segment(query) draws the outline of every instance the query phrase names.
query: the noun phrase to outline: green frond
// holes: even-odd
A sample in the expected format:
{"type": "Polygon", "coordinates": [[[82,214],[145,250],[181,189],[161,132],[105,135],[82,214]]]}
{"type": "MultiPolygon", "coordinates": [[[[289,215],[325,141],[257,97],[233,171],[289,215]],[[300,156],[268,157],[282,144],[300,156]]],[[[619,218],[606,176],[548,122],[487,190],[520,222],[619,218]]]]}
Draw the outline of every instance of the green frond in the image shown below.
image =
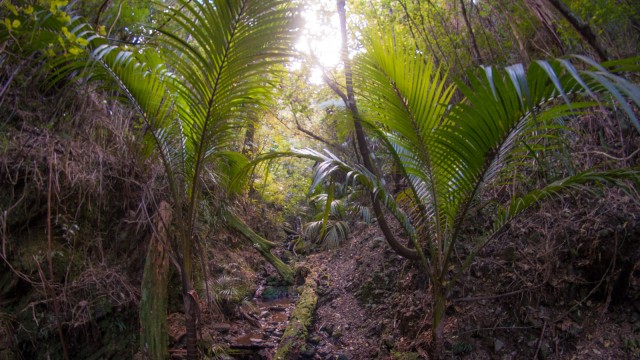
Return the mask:
{"type": "Polygon", "coordinates": [[[640,170],[636,169],[616,169],[608,171],[587,171],[555,181],[542,188],[534,190],[523,196],[512,199],[511,201],[500,210],[493,226],[493,232],[496,233],[502,229],[504,225],[524,211],[538,204],[545,199],[558,194],[564,191],[573,189],[583,191],[588,190],[587,184],[609,185],[624,189],[631,193],[635,192],[634,187],[640,186],[640,170]]]}
{"type": "MultiPolygon", "coordinates": [[[[448,160],[439,164],[445,168],[441,173],[447,175],[447,210],[452,223],[459,222],[483,184],[489,183],[512,158],[510,154],[519,147],[528,143],[532,138],[527,136],[534,132],[546,133],[554,124],[549,120],[571,115],[578,109],[583,109],[597,104],[584,102],[572,103],[569,97],[577,93],[592,95],[604,91],[610,94],[618,94],[618,89],[624,89],[626,95],[639,91],[637,86],[601,68],[602,74],[595,74],[591,71],[577,71],[569,61],[563,60],[554,62],[538,61],[527,71],[521,66],[508,67],[504,72],[487,68],[481,76],[470,76],[470,86],[458,84],[467,101],[453,108],[450,114],[451,122],[437,130],[438,144],[435,148],[448,160]],[[555,103],[557,98],[564,99],[565,105],[559,105],[555,103]]],[[[620,96],[614,96],[626,104],[621,107],[629,106],[625,99],[635,101],[632,96],[620,96]]]]}
{"type": "Polygon", "coordinates": [[[326,223],[326,229],[325,233],[321,235],[321,231],[323,227],[323,220],[310,222],[303,225],[303,232],[306,240],[310,242],[320,243],[321,246],[325,249],[337,248],[348,239],[349,231],[349,227],[346,221],[339,221],[331,220],[326,223]]]}

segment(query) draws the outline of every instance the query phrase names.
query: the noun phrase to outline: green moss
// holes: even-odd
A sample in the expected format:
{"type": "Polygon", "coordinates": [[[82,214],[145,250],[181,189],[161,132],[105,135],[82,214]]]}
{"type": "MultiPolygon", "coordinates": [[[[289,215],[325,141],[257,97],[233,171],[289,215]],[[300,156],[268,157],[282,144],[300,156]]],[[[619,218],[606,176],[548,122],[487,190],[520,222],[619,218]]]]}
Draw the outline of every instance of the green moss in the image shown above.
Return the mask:
{"type": "Polygon", "coordinates": [[[284,333],[281,341],[275,355],[275,359],[284,360],[293,359],[297,359],[303,346],[304,346],[309,333],[309,329],[312,323],[313,316],[317,303],[318,298],[316,290],[317,289],[316,280],[316,274],[312,272],[307,275],[304,285],[301,285],[302,289],[300,297],[296,304],[296,306],[291,315],[289,323],[284,333]]]}

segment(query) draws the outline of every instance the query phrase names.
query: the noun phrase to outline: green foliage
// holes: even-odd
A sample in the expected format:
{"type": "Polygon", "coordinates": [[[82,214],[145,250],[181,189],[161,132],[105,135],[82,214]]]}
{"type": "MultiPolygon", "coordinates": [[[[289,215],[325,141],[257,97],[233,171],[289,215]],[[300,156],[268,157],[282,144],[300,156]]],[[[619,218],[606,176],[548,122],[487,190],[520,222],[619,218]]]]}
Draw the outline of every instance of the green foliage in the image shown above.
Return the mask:
{"type": "Polygon", "coordinates": [[[80,18],[72,17],[66,9],[67,1],[45,1],[17,6],[8,1],[3,1],[0,6],[4,15],[2,20],[4,24],[0,28],[0,41],[11,50],[5,53],[9,56],[0,58],[2,62],[12,58],[17,59],[22,59],[35,54],[43,55],[49,58],[64,58],[68,61],[75,59],[86,49],[93,34],[80,18]]]}
{"type": "MultiPolygon", "coordinates": [[[[163,166],[174,213],[176,241],[173,245],[173,254],[180,262],[189,336],[195,337],[195,304],[189,306],[192,287],[192,257],[203,192],[206,186],[225,187],[234,174],[246,161],[243,155],[233,151],[239,131],[257,110],[266,108],[271,96],[270,80],[274,74],[273,65],[283,62],[289,55],[294,34],[291,30],[295,7],[290,2],[275,0],[249,4],[245,1],[194,2],[178,0],[179,12],[167,5],[162,6],[175,24],[190,34],[184,38],[166,29],[159,29],[163,46],[161,51],[151,47],[142,47],[132,50],[110,44],[79,19],[60,19],[59,8],[67,2],[53,2],[50,9],[36,12],[35,21],[36,33],[64,38],[75,44],[86,38],[86,52],[67,50],[78,58],[69,59],[65,48],[65,56],[53,56],[54,81],[88,69],[86,77],[112,84],[137,111],[146,128],[147,155],[155,154],[163,166]],[[72,28],[63,25],[71,22],[78,23],[72,28]]],[[[39,38],[34,48],[46,48],[47,41],[39,38]]],[[[13,20],[5,38],[12,38],[14,27],[13,20]]],[[[189,348],[190,357],[195,356],[195,349],[189,348]]]]}
{"type": "MultiPolygon", "coordinates": [[[[409,217],[398,205],[396,199],[388,193],[383,181],[359,166],[351,166],[327,151],[323,154],[310,150],[298,151],[299,156],[314,157],[318,162],[314,185],[321,183],[338,171],[348,171],[348,178],[366,187],[397,217],[417,249],[426,244],[429,250],[429,259],[423,258],[423,264],[431,277],[434,294],[434,336],[440,335],[448,291],[455,278],[451,268],[452,255],[469,212],[477,203],[483,187],[499,178],[503,171],[507,171],[517,159],[513,154],[539,139],[539,135],[556,128],[553,119],[570,115],[574,110],[598,103],[572,103],[569,99],[577,93],[593,95],[597,92],[604,92],[619,104],[640,131],[638,121],[627,100],[640,106],[640,87],[611,72],[621,68],[638,71],[637,58],[601,65],[582,57],[576,59],[586,65],[586,70],[578,70],[569,60],[537,61],[526,72],[522,65],[515,65],[502,70],[487,67],[479,74],[469,76],[469,85],[459,82],[458,86],[466,100],[454,105],[450,103],[454,89],[432,62],[421,57],[411,48],[401,52],[391,41],[372,39],[371,45],[355,66],[357,82],[369,127],[387,147],[408,184],[406,191],[399,196],[411,204],[409,217]]],[[[477,240],[475,250],[481,248],[511,220],[525,209],[535,205],[545,198],[569,189],[583,189],[584,184],[607,183],[627,187],[626,179],[636,185],[640,180],[639,169],[616,169],[608,171],[589,171],[562,178],[500,205],[493,232],[477,240]]],[[[476,254],[473,250],[459,272],[463,271],[476,254]]]]}
{"type": "Polygon", "coordinates": [[[366,223],[370,223],[373,219],[368,207],[360,204],[358,199],[362,197],[362,191],[358,191],[352,190],[348,184],[337,184],[332,180],[329,185],[325,187],[326,193],[322,193],[315,195],[310,199],[311,203],[315,209],[316,214],[312,217],[312,221],[308,222],[303,225],[304,236],[306,241],[318,243],[325,249],[336,248],[347,240],[350,232],[349,219],[355,218],[359,218],[366,223]]]}
{"type": "Polygon", "coordinates": [[[89,20],[109,37],[127,41],[138,42],[142,40],[141,37],[148,36],[153,26],[159,23],[157,19],[151,19],[152,15],[160,15],[159,4],[154,1],[144,0],[130,0],[114,1],[94,0],[86,0],[75,4],[74,9],[81,15],[89,20]]]}

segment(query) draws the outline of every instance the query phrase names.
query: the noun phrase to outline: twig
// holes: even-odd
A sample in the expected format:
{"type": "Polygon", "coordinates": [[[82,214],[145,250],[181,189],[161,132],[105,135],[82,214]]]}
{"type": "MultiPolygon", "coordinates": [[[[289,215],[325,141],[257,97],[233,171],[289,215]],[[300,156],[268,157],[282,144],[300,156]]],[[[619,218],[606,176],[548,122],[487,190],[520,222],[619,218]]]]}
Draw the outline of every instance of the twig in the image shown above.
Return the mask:
{"type": "Polygon", "coordinates": [[[468,302],[486,300],[490,300],[515,295],[524,292],[536,289],[544,285],[544,283],[531,287],[517,290],[501,294],[491,296],[469,297],[454,299],[453,298],[452,302],[468,302]]]}
{"type": "Polygon", "coordinates": [[[547,320],[545,320],[538,342],[536,351],[532,359],[533,360],[537,359],[541,346],[544,335],[546,328],[547,324],[547,320]]]}
{"type": "MultiPolygon", "coordinates": [[[[50,282],[54,280],[54,276],[52,260],[52,246],[51,205],[51,200],[53,177],[53,167],[55,154],[52,150],[49,162],[49,175],[47,201],[47,233],[48,247],[47,258],[49,269],[50,282]]],[[[65,360],[69,360],[69,355],[66,342],[65,340],[61,322],[59,305],[56,293],[49,282],[46,281],[43,276],[42,280],[44,285],[48,286],[51,293],[52,301],[53,299],[54,311],[57,322],[59,335],[63,352],[63,356],[65,360]]]]}
{"type": "Polygon", "coordinates": [[[510,327],[506,326],[508,327],[498,327],[482,328],[478,328],[458,333],[458,335],[460,335],[481,331],[486,331],[507,330],[520,330],[533,329],[536,327],[534,326],[516,326],[510,327]]]}
{"type": "Polygon", "coordinates": [[[596,154],[601,155],[613,160],[620,161],[626,161],[630,159],[634,156],[639,152],[640,152],[640,149],[636,150],[626,157],[620,158],[616,157],[604,152],[598,151],[588,151],[582,152],[579,154],[596,154]]]}
{"type": "MultiPolygon", "coordinates": [[[[610,276],[613,277],[615,270],[617,257],[618,255],[618,234],[617,231],[614,235],[615,242],[614,245],[614,251],[611,263],[611,271],[610,276]]],[[[602,308],[602,313],[604,314],[608,308],[611,302],[611,297],[613,289],[613,287],[610,287],[607,292],[607,295],[605,303],[603,307],[602,308]]]]}
{"type": "Polygon", "coordinates": [[[121,1],[119,5],[118,11],[114,20],[112,23],[110,28],[106,36],[107,38],[111,36],[110,35],[117,22],[118,21],[121,14],[122,7],[123,3],[123,1],[121,1]]]}

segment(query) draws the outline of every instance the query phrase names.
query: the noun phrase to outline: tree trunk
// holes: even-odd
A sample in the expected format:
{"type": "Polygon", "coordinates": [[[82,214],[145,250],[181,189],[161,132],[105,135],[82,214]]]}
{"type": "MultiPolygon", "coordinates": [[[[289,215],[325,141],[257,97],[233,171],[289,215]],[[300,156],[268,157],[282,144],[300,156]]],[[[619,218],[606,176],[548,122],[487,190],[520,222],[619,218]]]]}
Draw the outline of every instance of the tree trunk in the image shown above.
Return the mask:
{"type": "Polygon", "coordinates": [[[575,14],[562,0],[547,0],[571,25],[590,46],[594,49],[598,56],[600,61],[606,61],[608,58],[606,51],[600,44],[595,34],[589,25],[575,14]]]}
{"type": "Polygon", "coordinates": [[[432,282],[433,301],[432,306],[432,357],[435,359],[443,358],[444,350],[443,334],[446,311],[447,296],[448,296],[446,287],[438,283],[437,277],[433,277],[432,282]]]}
{"type": "MultiPolygon", "coordinates": [[[[372,162],[368,145],[360,119],[358,109],[356,105],[353,87],[353,79],[350,61],[348,55],[346,24],[345,0],[337,0],[337,5],[340,22],[340,27],[342,39],[342,44],[341,55],[345,70],[346,88],[347,93],[342,97],[353,117],[356,135],[357,147],[361,155],[363,164],[367,170],[379,177],[379,171],[372,162]]],[[[387,223],[380,203],[372,194],[371,198],[375,215],[378,223],[390,247],[400,255],[411,260],[421,260],[420,254],[415,250],[407,248],[398,241],[393,234],[387,223]]],[[[340,90],[332,87],[334,91],[340,90]]]]}
{"type": "Polygon", "coordinates": [[[276,245],[272,242],[267,240],[256,233],[237,216],[234,214],[229,212],[224,215],[229,225],[234,229],[242,234],[246,238],[251,241],[253,245],[270,264],[274,266],[274,267],[282,277],[285,282],[292,284],[294,279],[294,271],[277,257],[270,253],[270,249],[276,245]]]}
{"type": "Polygon", "coordinates": [[[151,237],[146,260],[141,287],[140,320],[141,331],[140,338],[141,351],[145,359],[168,359],[167,309],[169,270],[169,266],[167,230],[172,218],[171,208],[166,202],[162,201],[157,212],[155,222],[155,230],[151,237]]]}
{"type": "Polygon", "coordinates": [[[481,62],[482,58],[479,50],[473,29],[469,20],[466,8],[464,2],[464,0],[460,0],[461,9],[463,18],[466,26],[469,33],[470,39],[475,56],[474,55],[473,63],[477,65],[481,62]]]}
{"type": "Polygon", "coordinates": [[[255,153],[255,145],[254,141],[255,135],[255,126],[253,122],[249,121],[247,127],[245,134],[244,145],[243,143],[242,153],[252,160],[255,153]]]}
{"type": "Polygon", "coordinates": [[[317,285],[316,280],[317,276],[315,272],[310,272],[305,279],[305,282],[302,287],[303,289],[294,309],[291,314],[288,324],[284,332],[281,340],[277,348],[274,358],[280,360],[297,359],[301,358],[300,350],[305,346],[313,320],[313,316],[318,302],[317,285]]]}
{"type": "Polygon", "coordinates": [[[189,281],[183,284],[183,304],[185,312],[186,339],[187,357],[188,360],[195,360],[199,359],[199,353],[197,347],[197,328],[200,316],[199,306],[197,293],[192,287],[189,281]]]}

